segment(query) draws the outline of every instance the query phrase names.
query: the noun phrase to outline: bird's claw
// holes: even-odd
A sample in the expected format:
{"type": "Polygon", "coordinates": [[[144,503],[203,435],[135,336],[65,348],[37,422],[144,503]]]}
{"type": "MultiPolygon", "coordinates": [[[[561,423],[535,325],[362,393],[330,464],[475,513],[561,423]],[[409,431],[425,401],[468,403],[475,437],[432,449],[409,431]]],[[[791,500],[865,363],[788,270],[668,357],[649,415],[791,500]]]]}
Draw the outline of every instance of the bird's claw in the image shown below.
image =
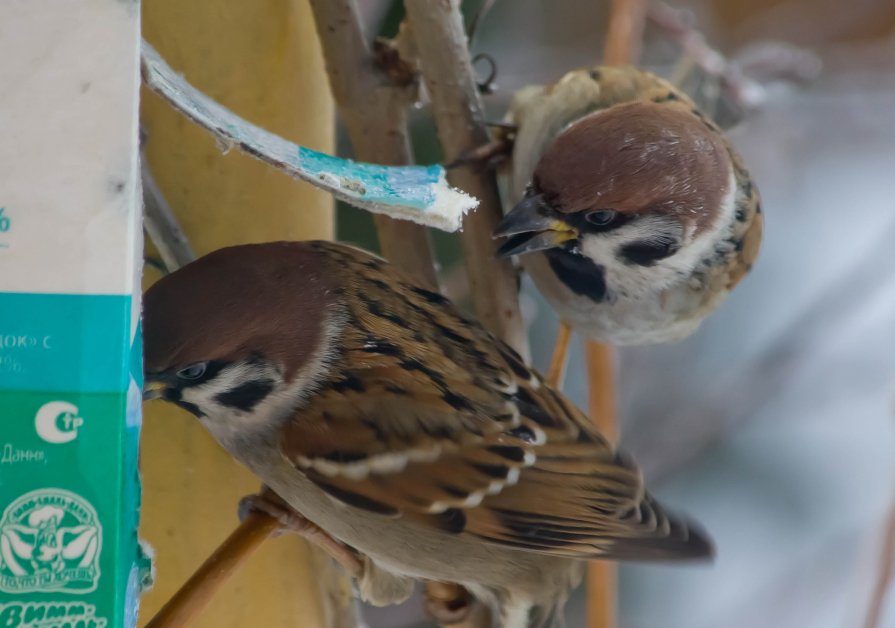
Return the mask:
{"type": "Polygon", "coordinates": [[[445,165],[445,169],[449,170],[464,166],[472,165],[482,170],[493,169],[510,157],[514,143],[511,134],[503,137],[499,137],[487,143],[467,151],[451,162],[445,165]]]}
{"type": "Polygon", "coordinates": [[[456,624],[465,620],[469,615],[475,600],[471,594],[462,586],[454,584],[431,582],[427,584],[424,605],[426,612],[440,625],[456,624]]]}
{"type": "Polygon", "coordinates": [[[279,535],[285,532],[294,532],[304,536],[311,527],[316,527],[304,517],[294,510],[281,498],[265,486],[260,493],[243,497],[240,501],[238,507],[238,516],[242,523],[250,514],[261,513],[276,519],[281,526],[275,534],[279,535]]]}
{"type": "Polygon", "coordinates": [[[258,494],[246,496],[239,501],[238,512],[240,521],[244,521],[251,514],[262,513],[276,519],[280,525],[277,535],[287,532],[296,533],[322,549],[345,568],[354,577],[363,576],[364,568],[362,559],[355,550],[345,545],[299,513],[274,492],[265,486],[258,494]]]}

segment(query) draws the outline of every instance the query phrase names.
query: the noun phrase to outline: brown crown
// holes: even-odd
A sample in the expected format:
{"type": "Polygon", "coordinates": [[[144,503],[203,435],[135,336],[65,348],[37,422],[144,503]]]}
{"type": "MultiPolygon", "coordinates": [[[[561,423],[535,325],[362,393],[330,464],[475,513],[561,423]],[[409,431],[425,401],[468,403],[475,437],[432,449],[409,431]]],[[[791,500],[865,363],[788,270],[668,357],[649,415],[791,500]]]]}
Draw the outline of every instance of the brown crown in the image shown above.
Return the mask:
{"type": "Polygon", "coordinates": [[[146,370],[155,372],[177,369],[196,362],[211,360],[232,361],[258,354],[280,366],[288,379],[310,356],[317,346],[323,329],[322,321],[327,307],[333,304],[335,297],[326,280],[325,261],[305,243],[278,242],[224,248],[209,254],[158,281],[144,295],[143,325],[146,370]]]}
{"type": "Polygon", "coordinates": [[[673,214],[684,223],[696,224],[697,231],[710,226],[730,183],[731,161],[724,137],[693,112],[648,102],[636,102],[619,105],[586,116],[561,133],[543,155],[533,175],[533,185],[556,210],[566,213],[598,209],[610,209],[627,214],[654,212],[673,214]]]}

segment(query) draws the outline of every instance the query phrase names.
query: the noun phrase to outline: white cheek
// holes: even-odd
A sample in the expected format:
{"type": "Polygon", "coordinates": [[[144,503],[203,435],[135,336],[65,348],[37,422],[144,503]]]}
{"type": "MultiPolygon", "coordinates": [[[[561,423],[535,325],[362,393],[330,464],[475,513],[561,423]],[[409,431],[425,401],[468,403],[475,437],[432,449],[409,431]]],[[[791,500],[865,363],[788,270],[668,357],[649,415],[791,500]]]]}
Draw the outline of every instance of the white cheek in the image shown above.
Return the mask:
{"type": "MultiPolygon", "coordinates": [[[[581,244],[582,252],[603,267],[604,274],[610,293],[616,297],[633,298],[658,290],[662,290],[679,279],[681,272],[673,262],[676,254],[647,267],[628,263],[620,257],[619,252],[625,245],[654,240],[658,236],[672,234],[676,240],[680,240],[682,236],[677,222],[667,218],[657,217],[649,217],[624,226],[614,231],[602,234],[590,234],[583,237],[581,244]]],[[[687,236],[683,235],[685,246],[687,242],[687,236]]]]}
{"type": "Polygon", "coordinates": [[[627,263],[620,258],[619,251],[625,245],[653,239],[657,234],[672,233],[675,228],[666,218],[656,217],[637,221],[609,233],[587,235],[582,238],[581,245],[582,252],[603,267],[606,281],[610,291],[618,296],[635,298],[657,292],[663,291],[689,277],[731,232],[735,208],[736,185],[734,175],[731,170],[727,193],[721,203],[719,214],[713,225],[694,239],[695,227],[690,228],[681,236],[681,247],[676,253],[649,266],[643,266],[627,263]]]}

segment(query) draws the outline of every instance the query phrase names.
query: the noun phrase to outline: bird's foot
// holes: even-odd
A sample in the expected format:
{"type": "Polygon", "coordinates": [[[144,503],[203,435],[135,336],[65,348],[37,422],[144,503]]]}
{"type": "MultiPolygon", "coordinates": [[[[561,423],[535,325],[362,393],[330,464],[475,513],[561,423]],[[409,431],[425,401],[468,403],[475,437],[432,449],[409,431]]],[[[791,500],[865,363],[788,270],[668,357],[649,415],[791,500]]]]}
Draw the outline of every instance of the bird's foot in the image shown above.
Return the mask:
{"type": "Polygon", "coordinates": [[[363,560],[356,551],[346,546],[295,510],[277,494],[265,486],[258,494],[246,496],[240,500],[238,510],[240,521],[245,520],[250,514],[261,513],[276,519],[280,525],[277,535],[286,532],[296,533],[322,549],[345,568],[354,577],[362,576],[364,569],[363,560]]]}
{"type": "Polygon", "coordinates": [[[428,582],[426,586],[424,606],[427,613],[441,625],[448,625],[462,622],[468,617],[475,601],[472,595],[464,588],[457,584],[437,582],[428,582]]]}
{"type": "Polygon", "coordinates": [[[445,169],[449,170],[465,166],[471,166],[485,170],[495,168],[511,156],[515,138],[516,127],[512,124],[494,123],[489,126],[495,127],[494,139],[487,143],[466,151],[453,161],[445,165],[445,169]]]}

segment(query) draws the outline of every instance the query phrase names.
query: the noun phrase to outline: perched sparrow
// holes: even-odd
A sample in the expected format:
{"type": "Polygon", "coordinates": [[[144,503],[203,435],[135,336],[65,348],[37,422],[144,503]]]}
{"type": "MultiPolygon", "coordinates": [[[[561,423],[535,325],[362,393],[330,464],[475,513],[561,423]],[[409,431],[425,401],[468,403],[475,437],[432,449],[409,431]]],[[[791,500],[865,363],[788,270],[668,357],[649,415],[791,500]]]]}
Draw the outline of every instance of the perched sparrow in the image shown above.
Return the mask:
{"type": "Polygon", "coordinates": [[[758,194],[743,163],[717,125],[700,112],[686,95],[652,74],[630,67],[601,67],[570,72],[551,87],[528,87],[515,95],[508,120],[516,125],[508,192],[515,206],[498,226],[494,236],[508,238],[498,251],[501,256],[521,255],[520,262],[563,321],[590,338],[621,345],[655,343],[679,339],[691,333],[747,273],[756,259],[763,229],[758,194]]]}
{"type": "Polygon", "coordinates": [[[553,626],[569,591],[580,579],[580,559],[597,558],[658,560],[710,557],[711,542],[687,521],[668,515],[646,491],[638,467],[611,447],[580,411],[524,364],[514,351],[463,315],[445,297],[422,288],[381,259],[348,246],[324,242],[280,243],[236,246],[216,251],[163,278],[145,293],[144,320],[147,398],[161,397],[193,413],[222,446],[300,514],[364,556],[370,568],[395,579],[425,579],[460,583],[493,607],[505,626],[553,626]]]}

